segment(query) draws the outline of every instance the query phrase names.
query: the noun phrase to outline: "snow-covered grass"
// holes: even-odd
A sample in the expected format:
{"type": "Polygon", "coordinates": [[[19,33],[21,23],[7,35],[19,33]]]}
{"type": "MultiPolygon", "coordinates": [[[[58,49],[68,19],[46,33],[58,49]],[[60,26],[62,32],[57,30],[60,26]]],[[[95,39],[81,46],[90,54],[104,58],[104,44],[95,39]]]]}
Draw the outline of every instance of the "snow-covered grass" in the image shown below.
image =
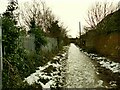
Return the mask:
{"type": "MultiPolygon", "coordinates": [[[[57,87],[56,84],[59,79],[59,83],[62,83],[62,75],[60,75],[62,67],[61,63],[63,59],[64,60],[65,60],[67,53],[64,51],[67,51],[67,47],[65,47],[62,53],[59,53],[57,57],[56,55],[53,59],[53,60],[50,61],[45,65],[41,67],[41,66],[36,69],[39,69],[35,71],[37,72],[31,74],[31,75],[24,79],[24,83],[26,80],[28,84],[31,85],[35,83],[39,84],[43,87],[41,88],[48,88],[53,87],[53,88],[57,87]]],[[[60,84],[59,85],[60,87],[60,84]]]]}
{"type": "Polygon", "coordinates": [[[101,66],[111,70],[113,73],[119,72],[120,74],[120,63],[111,62],[107,60],[108,61],[103,61],[105,60],[101,61],[100,62],[101,66]]]}
{"type": "Polygon", "coordinates": [[[101,57],[96,54],[89,53],[82,51],[83,52],[93,60],[97,60],[97,64],[98,63],[102,66],[100,67],[105,67],[105,68],[110,70],[114,73],[118,73],[116,72],[120,73],[120,63],[117,63],[108,59],[105,57],[101,57]]]}

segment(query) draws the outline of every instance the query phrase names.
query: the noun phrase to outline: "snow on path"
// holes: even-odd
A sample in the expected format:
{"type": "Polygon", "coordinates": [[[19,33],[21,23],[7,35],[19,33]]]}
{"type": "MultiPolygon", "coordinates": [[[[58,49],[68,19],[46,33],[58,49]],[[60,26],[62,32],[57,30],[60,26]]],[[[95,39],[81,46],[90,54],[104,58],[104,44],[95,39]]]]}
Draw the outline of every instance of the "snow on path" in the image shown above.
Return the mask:
{"type": "Polygon", "coordinates": [[[80,52],[79,48],[77,47],[73,44],[71,44],[69,49],[68,56],[67,64],[66,69],[66,83],[65,87],[70,88],[90,88],[103,87],[103,81],[98,79],[95,72],[95,68],[91,61],[88,59],[91,59],[87,57],[84,53],[80,52]]]}

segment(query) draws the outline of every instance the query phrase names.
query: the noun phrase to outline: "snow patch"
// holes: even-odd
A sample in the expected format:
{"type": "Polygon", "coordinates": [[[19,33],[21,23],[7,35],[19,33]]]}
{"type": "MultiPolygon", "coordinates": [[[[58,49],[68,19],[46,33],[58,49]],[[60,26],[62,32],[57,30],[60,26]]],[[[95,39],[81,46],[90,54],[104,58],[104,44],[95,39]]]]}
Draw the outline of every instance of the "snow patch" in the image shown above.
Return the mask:
{"type": "Polygon", "coordinates": [[[100,61],[101,66],[111,70],[111,71],[115,73],[118,72],[120,73],[120,64],[118,63],[106,61],[107,62],[103,61],[100,61]]]}
{"type": "MultiPolygon", "coordinates": [[[[94,60],[98,60],[97,61],[102,67],[106,67],[105,68],[110,70],[114,73],[120,73],[120,63],[118,63],[111,61],[105,57],[101,57],[96,54],[90,53],[88,54],[87,52],[81,51],[83,52],[92,59],[94,60]]],[[[81,50],[81,49],[80,48],[80,50],[81,50]]]]}
{"type": "Polygon", "coordinates": [[[61,66],[58,62],[60,62],[66,58],[67,53],[65,52],[61,54],[62,57],[59,56],[59,55],[54,57],[53,60],[57,60],[58,61],[56,63],[52,63],[50,60],[45,66],[42,66],[38,67],[38,71],[37,69],[36,72],[32,74],[26,78],[25,78],[23,82],[27,81],[28,84],[31,85],[35,83],[35,82],[39,84],[44,88],[50,88],[51,86],[51,85],[55,87],[56,83],[56,79],[58,79],[61,83],[62,81],[62,77],[63,76],[59,75],[61,67],[62,69],[62,64],[61,66]],[[57,71],[54,71],[50,73],[50,77],[49,75],[46,75],[48,74],[44,72],[45,69],[49,67],[50,66],[54,66],[52,67],[56,68],[57,71]],[[48,79],[48,82],[44,84],[45,83],[43,83],[38,79],[46,79],[44,80],[48,79]]]}

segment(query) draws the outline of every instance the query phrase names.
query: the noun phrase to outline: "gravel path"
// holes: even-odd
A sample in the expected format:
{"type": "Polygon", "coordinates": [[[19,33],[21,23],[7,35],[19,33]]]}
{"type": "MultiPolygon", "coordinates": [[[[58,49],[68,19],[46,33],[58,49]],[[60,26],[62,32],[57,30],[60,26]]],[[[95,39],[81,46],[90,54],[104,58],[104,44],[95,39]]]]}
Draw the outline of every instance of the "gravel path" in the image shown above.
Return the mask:
{"type": "Polygon", "coordinates": [[[65,87],[68,88],[93,88],[100,87],[104,87],[103,82],[102,80],[99,80],[97,76],[95,70],[96,72],[94,65],[91,61],[89,57],[88,57],[83,53],[80,51],[78,47],[77,47],[73,44],[71,44],[68,52],[68,58],[66,68],[66,83],[65,87]]]}

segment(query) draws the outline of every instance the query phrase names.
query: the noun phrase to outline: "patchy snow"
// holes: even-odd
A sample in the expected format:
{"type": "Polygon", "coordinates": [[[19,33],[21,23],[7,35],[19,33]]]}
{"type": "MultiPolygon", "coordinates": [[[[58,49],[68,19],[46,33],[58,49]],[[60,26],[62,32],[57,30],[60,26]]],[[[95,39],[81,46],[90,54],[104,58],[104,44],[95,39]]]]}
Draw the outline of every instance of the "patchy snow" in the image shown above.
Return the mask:
{"type": "Polygon", "coordinates": [[[50,62],[48,62],[48,64],[42,67],[41,66],[37,68],[40,69],[36,71],[40,72],[38,71],[41,70],[41,71],[48,67],[49,67],[50,62]]]}
{"type": "Polygon", "coordinates": [[[120,64],[118,63],[106,61],[102,60],[104,61],[100,61],[101,66],[111,70],[111,71],[115,73],[118,72],[120,73],[120,64]]]}
{"type": "Polygon", "coordinates": [[[103,81],[101,80],[98,81],[98,86],[101,86],[103,83],[103,81]]]}
{"type": "MultiPolygon", "coordinates": [[[[59,80],[60,80],[61,83],[62,81],[62,76],[61,75],[57,75],[59,74],[62,67],[63,66],[59,64],[60,62],[66,58],[67,53],[65,52],[61,53],[63,54],[54,57],[53,60],[57,60],[57,62],[55,63],[51,63],[51,61],[49,61],[46,65],[38,67],[38,71],[37,69],[36,72],[31,74],[31,75],[24,79],[25,82],[26,80],[28,84],[31,85],[35,83],[35,82],[41,85],[43,89],[44,88],[50,88],[51,86],[55,87],[57,78],[59,80]],[[53,71],[48,75],[46,74],[48,73],[43,71],[47,68],[49,68],[49,66],[53,66],[57,71],[53,71]],[[47,78],[48,82],[45,83],[45,84],[38,79],[42,79],[46,80],[47,78]]],[[[66,46],[65,48],[67,49],[66,46]]]]}
{"type": "Polygon", "coordinates": [[[60,57],[61,56],[56,56],[52,59],[58,60],[60,57]]]}
{"type": "Polygon", "coordinates": [[[118,86],[116,85],[116,81],[110,81],[110,85],[114,87],[118,86]]]}
{"type": "Polygon", "coordinates": [[[49,82],[44,85],[43,83],[39,82],[42,86],[42,88],[50,88],[50,86],[54,83],[56,83],[52,80],[49,81],[49,82]]]}
{"type": "Polygon", "coordinates": [[[66,55],[66,53],[62,54],[61,54],[64,58],[66,55]]]}
{"type": "MultiPolygon", "coordinates": [[[[30,84],[30,85],[34,83],[34,82],[39,83],[41,84],[43,88],[50,88],[50,85],[52,85],[54,81],[49,79],[53,79],[53,77],[52,76],[44,75],[46,74],[42,71],[51,65],[53,65],[54,68],[54,65],[56,67],[61,65],[58,65],[58,62],[56,65],[54,64],[50,64],[50,62],[47,62],[49,63],[45,66],[41,67],[39,67],[39,70],[35,70],[37,71],[29,76],[30,77],[25,78],[25,81],[29,82],[27,83],[30,84]],[[44,85],[42,82],[38,82],[38,80],[41,78],[47,79],[51,80],[44,85]]],[[[52,75],[54,75],[58,73],[57,70],[54,74],[54,71],[52,75]]]]}
{"type": "Polygon", "coordinates": [[[51,63],[47,64],[50,66],[51,65],[54,67],[60,67],[63,66],[58,63],[58,62],[56,63],[51,63]]]}
{"type": "Polygon", "coordinates": [[[37,77],[35,73],[34,73],[29,76],[30,77],[25,78],[25,82],[26,80],[29,85],[30,85],[34,83],[35,81],[36,83],[39,78],[40,77],[37,77]]]}
{"type": "MultiPolygon", "coordinates": [[[[89,55],[87,52],[81,51],[83,52],[92,59],[94,60],[98,60],[97,61],[102,67],[106,67],[105,68],[110,70],[114,73],[120,73],[120,63],[117,63],[113,61],[111,61],[105,57],[101,57],[96,54],[89,53],[89,55]]],[[[80,50],[81,50],[81,49],[80,48],[80,50]]]]}

